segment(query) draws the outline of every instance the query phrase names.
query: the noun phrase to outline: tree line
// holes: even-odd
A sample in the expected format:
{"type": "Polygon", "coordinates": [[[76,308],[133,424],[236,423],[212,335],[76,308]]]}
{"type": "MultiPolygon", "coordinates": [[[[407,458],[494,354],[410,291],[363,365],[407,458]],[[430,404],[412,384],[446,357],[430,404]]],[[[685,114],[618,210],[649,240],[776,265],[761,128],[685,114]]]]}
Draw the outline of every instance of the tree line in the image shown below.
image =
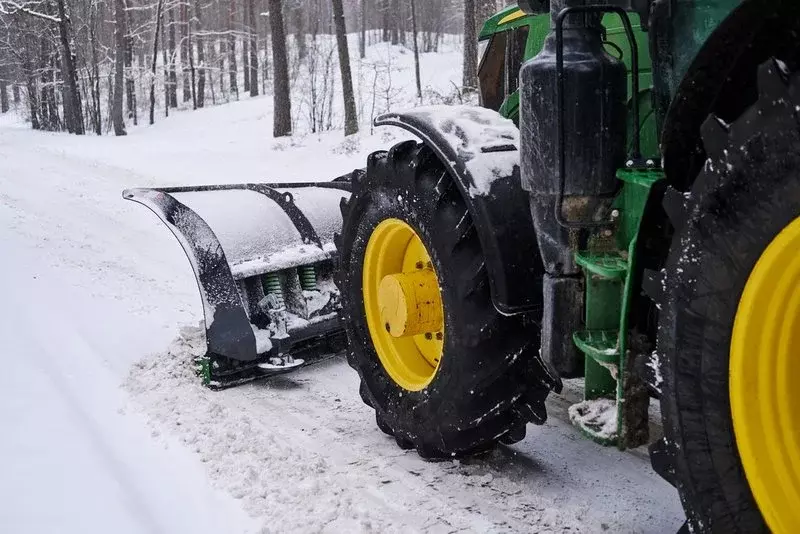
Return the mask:
{"type": "Polygon", "coordinates": [[[7,112],[13,104],[24,111],[33,129],[85,133],[126,135],[127,126],[145,120],[152,124],[159,113],[168,117],[170,110],[203,108],[207,105],[271,93],[274,99],[274,136],[292,134],[289,72],[293,65],[317,62],[319,36],[335,35],[345,116],[345,134],[354,133],[358,128],[346,33],[358,34],[358,52],[363,59],[368,45],[383,41],[414,50],[418,94],[421,98],[418,54],[437,51],[444,34],[464,32],[464,88],[476,88],[477,46],[475,39],[480,23],[499,7],[497,0],[0,0],[0,112],[7,112]]]}

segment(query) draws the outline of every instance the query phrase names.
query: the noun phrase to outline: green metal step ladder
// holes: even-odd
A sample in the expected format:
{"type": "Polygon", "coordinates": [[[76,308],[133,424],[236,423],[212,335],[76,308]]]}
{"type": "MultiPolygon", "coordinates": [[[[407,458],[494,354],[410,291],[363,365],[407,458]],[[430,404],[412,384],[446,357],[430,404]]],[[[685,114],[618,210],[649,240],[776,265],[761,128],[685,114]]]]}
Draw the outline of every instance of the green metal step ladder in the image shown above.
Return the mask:
{"type": "Polygon", "coordinates": [[[573,342],[585,356],[584,401],[569,408],[570,419],[585,435],[603,445],[615,445],[622,449],[639,446],[647,441],[649,396],[642,395],[643,388],[639,387],[629,348],[628,320],[632,296],[632,276],[635,271],[636,249],[639,226],[652,186],[664,176],[660,170],[622,169],[616,175],[624,184],[612,207],[616,228],[595,240],[590,240],[588,249],[575,254],[575,261],[585,275],[585,329],[573,333],[573,342]]]}

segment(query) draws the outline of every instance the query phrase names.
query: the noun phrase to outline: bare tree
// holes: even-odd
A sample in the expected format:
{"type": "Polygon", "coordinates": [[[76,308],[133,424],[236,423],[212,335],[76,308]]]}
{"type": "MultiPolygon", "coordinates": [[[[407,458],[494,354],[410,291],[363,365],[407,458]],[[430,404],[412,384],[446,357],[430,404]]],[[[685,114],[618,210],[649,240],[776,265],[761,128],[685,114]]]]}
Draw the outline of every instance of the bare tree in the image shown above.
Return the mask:
{"type": "Polygon", "coordinates": [[[126,9],[124,15],[126,19],[125,52],[124,56],[126,97],[128,117],[133,119],[134,126],[138,124],[137,102],[133,69],[134,38],[131,31],[132,18],[130,8],[130,4],[135,0],[126,0],[126,9]]]}
{"type": "Polygon", "coordinates": [[[182,98],[183,102],[187,102],[193,99],[192,96],[193,91],[191,79],[190,61],[191,55],[191,40],[189,20],[188,0],[180,1],[180,26],[181,30],[180,39],[180,53],[182,72],[182,98]]]}
{"type": "Polygon", "coordinates": [[[255,0],[247,0],[248,21],[249,55],[249,89],[251,98],[259,95],[258,80],[258,46],[257,17],[255,7],[255,0]]]}
{"type": "Polygon", "coordinates": [[[158,51],[158,39],[161,28],[162,16],[162,12],[164,0],[158,0],[156,14],[156,24],[153,42],[152,69],[151,70],[152,75],[150,87],[150,101],[149,124],[154,124],[155,96],[155,86],[158,51]]]}
{"type": "Polygon", "coordinates": [[[10,109],[7,86],[7,81],[5,75],[7,68],[0,66],[0,113],[7,113],[10,109]]]}
{"type": "Polygon", "coordinates": [[[177,75],[175,64],[176,52],[175,6],[168,9],[169,17],[168,45],[169,49],[168,54],[169,59],[168,74],[168,80],[166,84],[168,88],[168,107],[177,108],[178,106],[177,92],[178,88],[177,75]]]}
{"type": "Polygon", "coordinates": [[[299,59],[302,61],[307,56],[307,49],[305,37],[305,7],[303,4],[302,0],[295,0],[292,6],[291,12],[294,29],[295,42],[299,59]]]}
{"type": "Polygon", "coordinates": [[[278,137],[291,135],[292,131],[291,114],[291,106],[289,86],[288,63],[281,0],[269,0],[269,15],[271,28],[274,72],[273,80],[274,90],[274,121],[273,136],[278,137]]]}
{"type": "Polygon", "coordinates": [[[474,91],[477,87],[478,83],[477,78],[477,46],[475,17],[476,13],[476,9],[475,0],[464,0],[464,24],[463,33],[464,37],[463,58],[463,79],[462,84],[465,91],[474,91]]]}
{"type": "Polygon", "coordinates": [[[90,72],[89,80],[91,85],[92,105],[90,109],[90,114],[95,134],[102,135],[102,124],[100,96],[100,75],[97,30],[97,22],[98,2],[93,0],[89,8],[89,43],[92,59],[92,66],[90,72]]]}
{"type": "MultiPolygon", "coordinates": [[[[246,38],[242,40],[242,66],[244,74],[243,85],[244,90],[246,93],[250,91],[250,39],[246,38]]],[[[242,28],[244,32],[249,32],[249,10],[246,4],[247,0],[243,0],[242,13],[242,28]]]]}
{"type": "Polygon", "coordinates": [[[415,68],[415,74],[417,94],[417,98],[421,100],[422,98],[421,80],[418,43],[416,12],[416,0],[410,0],[411,4],[411,14],[412,30],[413,44],[415,68]]]}
{"type": "Polygon", "coordinates": [[[335,27],[341,74],[345,116],[345,135],[351,135],[358,132],[358,121],[355,106],[355,100],[353,88],[345,21],[342,0],[332,0],[334,23],[335,27]]]}
{"type": "Polygon", "coordinates": [[[229,6],[227,26],[228,30],[228,66],[230,83],[229,83],[231,92],[234,94],[237,100],[239,98],[237,65],[236,52],[236,37],[233,32],[236,9],[236,0],[230,0],[229,6]]]}
{"type": "Polygon", "coordinates": [[[367,17],[367,0],[360,0],[360,37],[359,46],[360,58],[364,59],[366,55],[366,39],[367,17]]]}
{"type": "Polygon", "coordinates": [[[115,135],[120,136],[126,135],[126,132],[123,111],[124,71],[124,59],[126,52],[126,38],[127,32],[126,25],[125,0],[115,0],[115,70],[113,94],[112,110],[111,114],[115,135]]]}
{"type": "MultiPolygon", "coordinates": [[[[195,40],[198,61],[197,74],[197,83],[196,94],[194,97],[194,105],[198,108],[203,108],[205,104],[206,81],[207,75],[205,52],[205,38],[201,35],[196,35],[195,40]]],[[[203,29],[202,7],[201,0],[195,0],[194,10],[195,14],[194,20],[196,28],[195,33],[201,33],[203,29]]],[[[194,82],[194,67],[193,69],[193,84],[194,82]]]]}
{"type": "Polygon", "coordinates": [[[71,44],[72,40],[70,19],[65,0],[57,0],[59,37],[61,42],[61,57],[63,65],[64,87],[64,114],[65,124],[69,132],[81,135],[85,133],[83,120],[82,105],[78,84],[76,66],[76,59],[71,44]]]}

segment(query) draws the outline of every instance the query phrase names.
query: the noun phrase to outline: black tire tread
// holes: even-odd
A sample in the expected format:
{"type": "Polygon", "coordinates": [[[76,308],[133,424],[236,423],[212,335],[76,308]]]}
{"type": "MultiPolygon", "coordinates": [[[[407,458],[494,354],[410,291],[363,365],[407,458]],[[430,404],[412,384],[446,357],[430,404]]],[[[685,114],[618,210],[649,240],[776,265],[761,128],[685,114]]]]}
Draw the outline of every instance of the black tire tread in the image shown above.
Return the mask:
{"type": "Polygon", "coordinates": [[[693,532],[751,533],[768,531],[750,491],[736,446],[727,391],[728,354],[733,318],[746,278],[769,238],[770,225],[784,224],[780,218],[794,209],[800,215],[800,131],[797,111],[800,107],[800,81],[797,76],[789,77],[774,58],[759,68],[759,100],[730,126],[712,116],[704,124],[702,134],[709,158],[687,197],[685,219],[677,228],[664,270],[656,276],[663,284],[651,283],[643,289],[663,308],[659,321],[658,350],[663,381],[661,401],[665,438],[651,446],[651,457],[654,469],[677,488],[687,515],[687,528],[693,532]],[[659,285],[667,290],[662,296],[659,285]]]}
{"type": "MultiPolygon", "coordinates": [[[[347,362],[359,373],[363,401],[376,410],[376,418],[382,431],[393,434],[401,449],[412,445],[423,458],[430,459],[458,457],[480,453],[490,448],[500,440],[511,442],[524,436],[525,421],[521,414],[535,413],[534,422],[542,424],[546,416],[544,402],[553,380],[542,365],[530,365],[530,359],[538,357],[538,344],[530,340],[537,337],[534,330],[526,327],[521,319],[501,316],[492,306],[487,274],[478,235],[458,187],[433,152],[423,144],[404,141],[386,152],[373,153],[368,159],[367,172],[356,185],[349,202],[342,205],[344,222],[339,248],[342,301],[350,349],[347,362]],[[412,223],[435,237],[454,279],[449,294],[459,300],[451,308],[457,311],[448,317],[448,333],[452,324],[464,334],[452,341],[446,336],[447,350],[467,352],[477,365],[469,369],[452,368],[447,391],[433,384],[421,392],[404,392],[390,380],[378,363],[364,323],[360,276],[365,234],[369,218],[402,209],[414,210],[412,223]]],[[[431,251],[434,262],[441,262],[438,253],[431,251]]]]}

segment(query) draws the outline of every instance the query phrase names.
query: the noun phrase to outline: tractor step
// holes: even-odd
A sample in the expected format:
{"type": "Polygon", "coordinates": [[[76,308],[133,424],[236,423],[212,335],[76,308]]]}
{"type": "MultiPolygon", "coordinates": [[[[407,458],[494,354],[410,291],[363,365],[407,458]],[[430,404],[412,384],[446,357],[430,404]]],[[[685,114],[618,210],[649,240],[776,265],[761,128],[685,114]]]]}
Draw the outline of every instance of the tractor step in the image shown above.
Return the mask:
{"type": "Polygon", "coordinates": [[[586,330],[573,333],[573,340],[576,345],[582,352],[607,368],[610,365],[617,366],[619,362],[620,351],[619,350],[619,332],[616,330],[586,330]]]}
{"type": "Polygon", "coordinates": [[[611,206],[610,217],[614,224],[613,230],[606,229],[589,236],[585,249],[575,253],[574,262],[583,271],[585,292],[583,329],[573,333],[572,338],[575,345],[584,355],[584,401],[570,407],[570,420],[586,435],[597,442],[606,445],[615,445],[622,449],[638,446],[648,441],[648,384],[659,382],[655,376],[647,384],[643,381],[641,369],[646,366],[653,350],[635,334],[635,327],[629,324],[636,284],[637,262],[637,249],[639,226],[654,184],[665,177],[658,168],[628,168],[618,172],[617,177],[624,186],[611,206]]]}
{"type": "Polygon", "coordinates": [[[614,251],[594,254],[586,252],[580,252],[575,255],[575,261],[584,271],[609,280],[624,280],[627,275],[628,269],[628,264],[627,253],[623,251],[614,251]]]}

